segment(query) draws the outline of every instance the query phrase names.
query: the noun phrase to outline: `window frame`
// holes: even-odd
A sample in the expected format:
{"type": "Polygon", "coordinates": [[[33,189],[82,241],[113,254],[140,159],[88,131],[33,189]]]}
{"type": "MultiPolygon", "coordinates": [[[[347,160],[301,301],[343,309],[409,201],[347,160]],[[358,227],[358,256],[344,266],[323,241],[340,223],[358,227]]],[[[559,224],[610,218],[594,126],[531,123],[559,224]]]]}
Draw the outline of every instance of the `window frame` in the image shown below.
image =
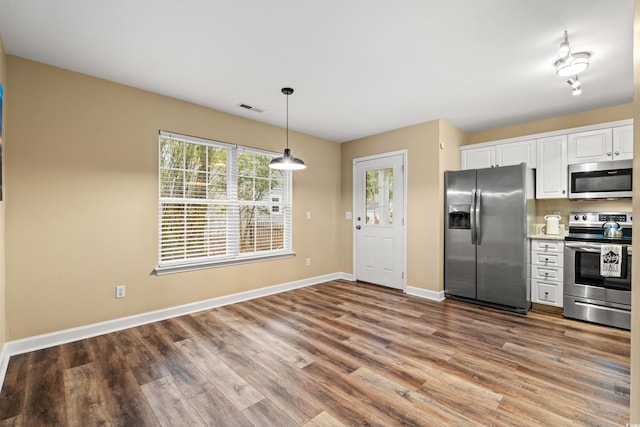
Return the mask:
{"type": "MultiPolygon", "coordinates": [[[[295,253],[292,248],[293,235],[292,190],[293,184],[291,171],[273,171],[269,168],[269,186],[280,178],[272,178],[272,173],[282,173],[282,191],[275,195],[270,189],[259,201],[254,198],[240,201],[238,184],[241,179],[238,166],[238,159],[245,154],[265,156],[272,158],[278,157],[280,153],[244,146],[159,130],[158,139],[158,247],[157,251],[158,265],[154,271],[158,275],[270,260],[294,257],[295,253]],[[225,150],[227,157],[225,182],[226,188],[226,210],[224,216],[226,223],[225,253],[221,255],[211,255],[191,258],[186,250],[184,256],[178,259],[163,259],[163,208],[168,204],[184,205],[185,212],[189,205],[193,206],[216,205],[215,198],[211,198],[208,193],[204,198],[186,198],[186,182],[183,182],[183,197],[163,197],[163,176],[162,141],[167,139],[225,150]],[[248,252],[243,252],[241,238],[241,219],[240,209],[242,205],[247,206],[265,207],[271,222],[274,215],[282,218],[283,234],[283,247],[278,249],[259,250],[248,252]],[[272,211],[276,203],[279,209],[276,213],[272,211]],[[277,203],[271,200],[277,196],[277,203]]],[[[184,238],[187,245],[189,232],[186,225],[190,221],[185,218],[184,238]]],[[[205,174],[209,178],[210,171],[207,165],[205,174]]],[[[259,246],[254,236],[253,246],[259,246]]],[[[185,167],[183,173],[193,172],[185,167]]],[[[241,175],[245,180],[247,175],[241,175]]],[[[271,228],[270,233],[275,229],[271,228]]]]}

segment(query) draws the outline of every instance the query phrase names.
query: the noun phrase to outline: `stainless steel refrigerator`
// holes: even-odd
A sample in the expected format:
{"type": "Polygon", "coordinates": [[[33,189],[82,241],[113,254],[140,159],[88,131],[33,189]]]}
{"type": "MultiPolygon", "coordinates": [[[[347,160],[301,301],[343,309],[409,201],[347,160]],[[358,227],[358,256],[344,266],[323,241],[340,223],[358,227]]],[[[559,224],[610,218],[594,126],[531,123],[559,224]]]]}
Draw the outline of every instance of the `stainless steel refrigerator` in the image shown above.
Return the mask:
{"type": "Polygon", "coordinates": [[[525,165],[519,165],[482,169],[445,172],[445,271],[444,282],[445,296],[525,313],[530,307],[530,235],[535,217],[535,196],[533,171],[525,165]]]}

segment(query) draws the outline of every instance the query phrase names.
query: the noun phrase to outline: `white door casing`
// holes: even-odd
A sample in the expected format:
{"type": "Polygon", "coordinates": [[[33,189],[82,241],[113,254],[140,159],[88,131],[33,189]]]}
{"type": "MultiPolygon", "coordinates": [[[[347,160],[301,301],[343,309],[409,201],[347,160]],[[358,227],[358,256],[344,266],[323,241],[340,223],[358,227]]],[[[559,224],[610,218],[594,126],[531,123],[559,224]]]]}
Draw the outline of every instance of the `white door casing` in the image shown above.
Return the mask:
{"type": "Polygon", "coordinates": [[[353,159],[354,207],[353,223],[354,279],[404,290],[406,283],[406,228],[405,224],[406,200],[406,150],[353,159]]]}

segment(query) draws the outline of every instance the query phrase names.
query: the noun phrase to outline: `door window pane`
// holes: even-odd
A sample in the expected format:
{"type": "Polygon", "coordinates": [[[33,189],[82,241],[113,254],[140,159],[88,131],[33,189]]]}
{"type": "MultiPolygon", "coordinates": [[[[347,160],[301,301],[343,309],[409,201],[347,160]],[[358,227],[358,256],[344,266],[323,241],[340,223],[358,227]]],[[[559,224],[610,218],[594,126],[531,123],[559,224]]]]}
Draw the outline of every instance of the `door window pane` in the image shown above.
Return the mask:
{"type": "Polygon", "coordinates": [[[366,225],[393,225],[393,168],[380,169],[366,171],[365,187],[366,201],[365,199],[366,225]]]}

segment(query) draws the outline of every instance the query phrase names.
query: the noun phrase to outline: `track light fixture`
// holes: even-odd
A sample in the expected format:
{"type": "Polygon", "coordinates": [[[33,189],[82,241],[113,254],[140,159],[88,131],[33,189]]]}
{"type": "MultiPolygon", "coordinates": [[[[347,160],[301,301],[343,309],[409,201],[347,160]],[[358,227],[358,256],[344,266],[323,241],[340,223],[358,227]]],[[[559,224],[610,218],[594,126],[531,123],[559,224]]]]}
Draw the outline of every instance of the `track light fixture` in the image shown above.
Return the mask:
{"type": "Polygon", "coordinates": [[[567,83],[571,86],[572,90],[572,95],[577,96],[575,95],[580,95],[582,92],[581,86],[581,82],[578,80],[578,76],[575,76],[575,78],[571,78],[567,80],[567,83]]]}
{"type": "Polygon", "coordinates": [[[579,74],[588,68],[590,64],[590,55],[585,52],[572,53],[570,47],[567,30],[564,31],[564,39],[560,46],[559,51],[560,59],[555,63],[556,73],[560,76],[570,76],[579,74]]]}
{"type": "Polygon", "coordinates": [[[286,109],[286,147],[283,156],[272,159],[268,167],[272,169],[289,170],[299,170],[306,168],[305,162],[300,159],[293,157],[288,146],[289,126],[289,97],[294,91],[294,89],[286,87],[281,89],[282,93],[287,96],[286,109]]]}

